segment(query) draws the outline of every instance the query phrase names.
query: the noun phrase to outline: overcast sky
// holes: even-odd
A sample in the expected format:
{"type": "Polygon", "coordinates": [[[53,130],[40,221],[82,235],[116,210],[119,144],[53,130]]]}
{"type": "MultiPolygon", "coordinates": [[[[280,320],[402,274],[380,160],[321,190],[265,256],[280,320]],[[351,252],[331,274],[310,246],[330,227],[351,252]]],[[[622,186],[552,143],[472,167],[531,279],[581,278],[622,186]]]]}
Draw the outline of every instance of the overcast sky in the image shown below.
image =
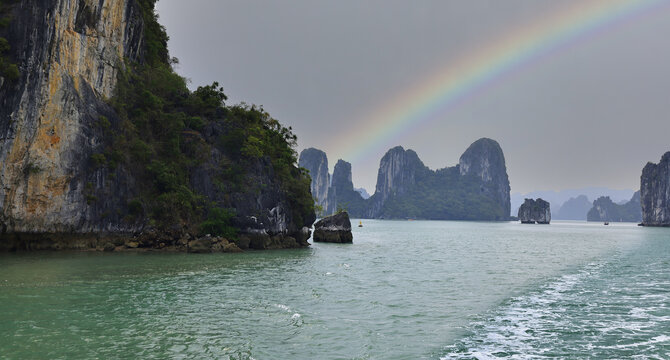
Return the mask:
{"type": "MultiPolygon", "coordinates": [[[[233,104],[242,101],[261,105],[286,126],[292,126],[299,139],[299,151],[310,146],[327,152],[331,170],[338,159],[348,153],[347,136],[364,127],[365,115],[375,112],[463,56],[493,43],[505,34],[542,19],[574,4],[570,1],[516,0],[446,1],[344,0],[330,1],[300,0],[280,1],[160,0],[158,6],[161,23],[167,27],[171,55],[181,59],[176,71],[190,79],[192,88],[219,80],[233,104]]],[[[641,171],[647,161],[657,162],[663,153],[670,150],[670,26],[670,6],[663,6],[652,12],[610,24],[502,77],[423,125],[368,152],[352,163],[354,185],[374,192],[379,160],[388,149],[398,144],[415,150],[426,165],[433,169],[455,165],[468,144],[483,136],[493,138],[502,145],[513,192],[566,189],[593,186],[638,190],[641,171]]]]}

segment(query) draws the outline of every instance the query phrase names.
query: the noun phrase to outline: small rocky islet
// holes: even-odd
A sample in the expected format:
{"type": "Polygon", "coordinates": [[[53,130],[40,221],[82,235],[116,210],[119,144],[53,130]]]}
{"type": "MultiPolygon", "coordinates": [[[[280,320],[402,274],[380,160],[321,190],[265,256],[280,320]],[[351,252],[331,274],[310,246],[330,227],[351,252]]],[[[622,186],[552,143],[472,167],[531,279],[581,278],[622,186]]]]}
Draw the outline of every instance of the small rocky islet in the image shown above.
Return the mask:
{"type": "Polygon", "coordinates": [[[518,217],[522,224],[550,224],[551,220],[551,214],[550,203],[540,198],[536,199],[525,199],[524,203],[520,207],[518,211],[518,217]]]}
{"type": "Polygon", "coordinates": [[[353,237],[351,228],[351,224],[348,213],[345,210],[334,215],[326,217],[316,222],[314,228],[313,240],[317,242],[344,243],[353,243],[353,237]]]}

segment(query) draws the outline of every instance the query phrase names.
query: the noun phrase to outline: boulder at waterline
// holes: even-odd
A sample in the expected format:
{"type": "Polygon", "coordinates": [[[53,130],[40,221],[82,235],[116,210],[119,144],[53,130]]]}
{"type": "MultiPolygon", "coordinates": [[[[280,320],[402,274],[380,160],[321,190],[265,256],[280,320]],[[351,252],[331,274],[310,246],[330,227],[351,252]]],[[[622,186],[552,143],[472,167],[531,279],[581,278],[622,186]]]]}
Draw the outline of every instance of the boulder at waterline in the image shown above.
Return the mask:
{"type": "Polygon", "coordinates": [[[314,235],[313,238],[315,242],[350,243],[352,243],[353,237],[351,230],[351,223],[347,212],[343,211],[334,215],[326,217],[318,221],[315,225],[314,235]]]}
{"type": "Polygon", "coordinates": [[[526,199],[519,209],[518,213],[518,217],[521,223],[528,224],[532,224],[536,223],[541,224],[550,224],[551,218],[550,203],[540,198],[536,200],[530,199],[526,199]]]}

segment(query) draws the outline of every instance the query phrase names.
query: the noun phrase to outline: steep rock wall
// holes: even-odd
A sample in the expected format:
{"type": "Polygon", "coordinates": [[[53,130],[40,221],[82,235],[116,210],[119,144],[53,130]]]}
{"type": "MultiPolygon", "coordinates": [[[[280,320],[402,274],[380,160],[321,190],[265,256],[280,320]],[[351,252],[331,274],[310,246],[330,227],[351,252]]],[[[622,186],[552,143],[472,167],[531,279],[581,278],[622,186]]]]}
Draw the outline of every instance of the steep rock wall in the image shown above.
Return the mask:
{"type": "Polygon", "coordinates": [[[416,181],[425,177],[431,172],[423,163],[415,152],[410,149],[405,150],[402,146],[397,146],[387,151],[380,161],[376,186],[374,195],[369,199],[370,204],[366,216],[373,218],[379,217],[382,211],[384,204],[389,197],[404,194],[418,182],[416,181]]]}
{"type": "Polygon", "coordinates": [[[353,217],[362,217],[364,210],[366,204],[360,193],[354,190],[352,179],[352,167],[350,163],[343,160],[339,159],[334,168],[331,185],[328,191],[329,202],[328,213],[333,214],[337,212],[338,208],[347,210],[353,217]]]}
{"type": "MultiPolygon", "coordinates": [[[[83,248],[111,248],[123,246],[185,249],[201,229],[201,224],[219,209],[231,210],[235,218],[210,220],[239,230],[236,240],[238,247],[260,249],[308,246],[309,228],[315,220],[306,176],[294,165],[292,156],[285,156],[277,169],[278,157],[289,153],[294,136],[264,113],[251,109],[234,111],[219,104],[188,103],[208,114],[196,128],[185,124],[175,130],[178,143],[199,144],[198,160],[179,166],[186,180],[180,183],[175,172],[166,173],[169,185],[187,189],[178,194],[194,193],[192,198],[175,198],[175,190],[156,188],[164,179],[148,178],[148,165],[160,164],[159,170],[169,168],[153,152],[150,164],[137,160],[129,162],[127,149],[110,148],[127,127],[135,126],[128,114],[118,115],[108,103],[110,98],[119,99],[117,90],[137,91],[127,80],[143,68],[145,74],[155,74],[177,81],[168,64],[166,38],[153,15],[153,0],[25,0],[11,3],[11,25],[0,32],[11,44],[11,59],[19,65],[21,77],[15,81],[4,81],[0,87],[0,243],[0,250],[83,248]],[[264,134],[274,134],[279,155],[270,150],[242,159],[222,143],[221,139],[236,123],[225,116],[235,111],[236,116],[250,116],[254,110],[264,134]],[[182,210],[192,206],[188,216],[175,215],[175,221],[165,224],[156,219],[149,197],[166,195],[176,205],[160,208],[182,210]],[[120,159],[112,166],[113,152],[118,150],[120,159]],[[198,204],[192,205],[193,198],[200,199],[198,204]]],[[[198,111],[183,107],[155,117],[158,129],[165,120],[187,111],[198,111]]],[[[203,99],[176,83],[172,83],[182,101],[203,99]]],[[[135,97],[161,102],[153,93],[135,97]]],[[[182,147],[176,147],[177,155],[184,156],[182,147]]],[[[246,141],[243,130],[238,140],[246,141]]]]}
{"type": "Polygon", "coordinates": [[[0,219],[6,232],[53,232],[130,231],[136,229],[138,225],[125,223],[114,217],[115,211],[122,204],[121,197],[132,191],[132,180],[119,171],[115,179],[106,172],[88,172],[90,155],[102,139],[96,125],[101,116],[116,117],[104,100],[113,96],[117,77],[125,58],[135,62],[141,58],[143,24],[139,8],[132,0],[45,0],[17,2],[11,9],[12,22],[4,35],[11,43],[11,55],[19,65],[21,76],[15,83],[5,82],[0,90],[0,219]],[[107,193],[118,194],[114,199],[103,199],[107,193]],[[93,206],[89,206],[93,199],[102,200],[93,206]]]}
{"type": "Polygon", "coordinates": [[[330,176],[328,172],[328,161],[326,153],[318,149],[313,148],[309,148],[302,151],[299,158],[299,166],[308,170],[311,178],[311,190],[312,196],[316,198],[316,203],[320,205],[325,210],[329,208],[328,199],[328,189],[330,185],[330,176]]]}
{"type": "Polygon", "coordinates": [[[642,172],[640,193],[642,214],[642,223],[646,226],[670,226],[670,152],[666,152],[662,157],[658,164],[648,163],[644,168],[642,172]]]}
{"type": "Polygon", "coordinates": [[[508,214],[511,208],[510,201],[510,186],[508,176],[506,170],[505,159],[501,147],[496,141],[486,138],[482,138],[472,143],[459,159],[459,171],[462,176],[471,175],[478,177],[482,180],[482,192],[499,203],[508,214]]]}

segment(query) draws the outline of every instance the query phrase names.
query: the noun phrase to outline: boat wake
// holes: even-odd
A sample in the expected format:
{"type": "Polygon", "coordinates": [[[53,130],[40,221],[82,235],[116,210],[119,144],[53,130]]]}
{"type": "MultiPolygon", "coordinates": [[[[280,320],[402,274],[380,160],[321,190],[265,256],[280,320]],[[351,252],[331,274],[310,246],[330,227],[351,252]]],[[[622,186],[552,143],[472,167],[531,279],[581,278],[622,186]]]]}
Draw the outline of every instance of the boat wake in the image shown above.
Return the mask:
{"type": "Polygon", "coordinates": [[[446,347],[442,359],[479,359],[588,358],[617,358],[630,357],[658,359],[670,356],[670,323],[670,281],[668,269],[664,267],[637,268],[618,261],[611,261],[607,263],[591,263],[575,273],[562,276],[530,293],[510,300],[497,309],[475,321],[469,328],[469,334],[451,346],[446,347]]]}

